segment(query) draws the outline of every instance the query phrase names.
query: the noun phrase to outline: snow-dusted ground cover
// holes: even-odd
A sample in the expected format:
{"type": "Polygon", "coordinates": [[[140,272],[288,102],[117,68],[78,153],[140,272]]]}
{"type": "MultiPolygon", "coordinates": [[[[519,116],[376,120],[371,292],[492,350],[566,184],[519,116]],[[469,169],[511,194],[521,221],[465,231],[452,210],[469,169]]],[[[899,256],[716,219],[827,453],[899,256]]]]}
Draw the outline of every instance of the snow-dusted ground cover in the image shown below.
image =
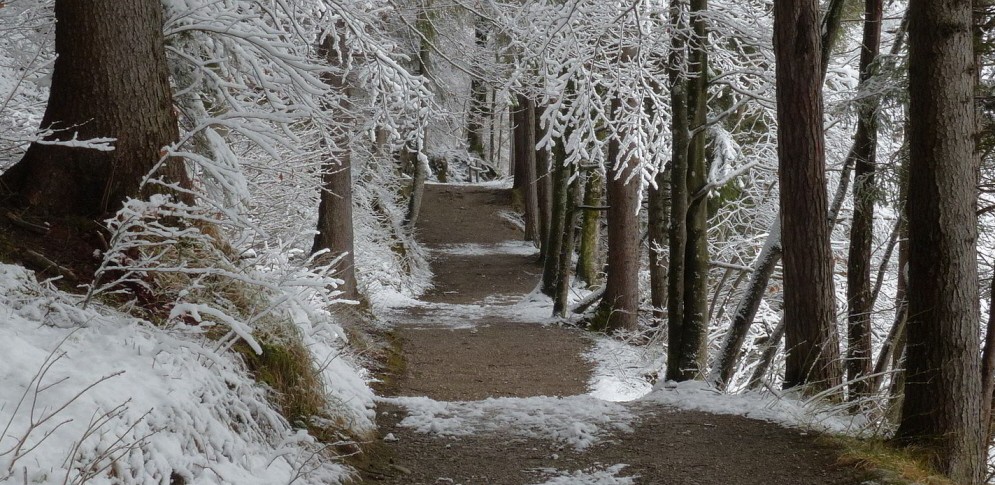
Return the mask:
{"type": "MultiPolygon", "coordinates": [[[[0,372],[0,477],[16,483],[169,483],[172,475],[190,483],[238,483],[242,484],[303,483],[337,483],[348,475],[348,468],[324,456],[323,446],[302,430],[294,430],[266,399],[266,391],[252,380],[234,354],[215,348],[217,344],[183,328],[164,329],[97,304],[81,310],[79,298],[36,282],[32,273],[18,266],[0,265],[0,353],[6,357],[0,372]]],[[[340,353],[334,340],[328,340],[317,356],[324,359],[324,380],[344,414],[359,429],[371,429],[369,393],[357,369],[340,353]]],[[[311,333],[313,345],[323,337],[311,333]]]]}

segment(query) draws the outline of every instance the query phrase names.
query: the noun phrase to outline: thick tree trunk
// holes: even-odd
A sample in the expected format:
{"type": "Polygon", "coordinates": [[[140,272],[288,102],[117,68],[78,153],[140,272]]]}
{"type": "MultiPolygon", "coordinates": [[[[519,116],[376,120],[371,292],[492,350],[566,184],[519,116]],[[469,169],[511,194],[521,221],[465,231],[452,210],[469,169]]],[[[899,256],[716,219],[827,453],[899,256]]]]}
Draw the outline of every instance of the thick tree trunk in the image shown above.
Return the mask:
{"type": "Polygon", "coordinates": [[[829,224],[813,222],[828,220],[823,131],[821,43],[817,0],[805,0],[794,2],[775,2],[774,7],[775,21],[774,44],[777,63],[778,144],[781,220],[782,235],[787,357],[784,388],[807,385],[810,392],[819,392],[839,385],[842,380],[838,338],[835,326],[835,298],[833,288],[832,255],[829,240],[829,224]]]}
{"type": "MultiPolygon", "coordinates": [[[[607,190],[608,256],[605,292],[591,326],[595,330],[614,332],[620,330],[636,330],[638,323],[638,274],[640,265],[639,230],[639,196],[641,189],[641,177],[635,171],[640,170],[640,162],[632,152],[631,147],[621,145],[621,141],[625,138],[624,133],[619,133],[610,140],[608,150],[607,190]]],[[[619,113],[624,102],[628,110],[638,109],[638,100],[624,93],[616,93],[612,103],[612,113],[619,113]]],[[[620,56],[620,63],[630,63],[635,54],[632,48],[624,48],[620,56]]]]}
{"type": "MultiPolygon", "coordinates": [[[[848,399],[855,400],[868,396],[871,390],[869,376],[873,370],[871,339],[871,316],[873,308],[871,275],[875,194],[875,173],[877,142],[877,128],[876,103],[866,101],[860,108],[855,144],[854,205],[853,221],[851,226],[847,280],[848,319],[846,372],[849,388],[848,399]]],[[[860,62],[860,87],[864,87],[871,76],[872,63],[876,60],[880,46],[881,24],[883,13],[883,0],[866,0],[864,26],[860,62]]]]}
{"type": "MultiPolygon", "coordinates": [[[[774,223],[769,231],[768,239],[761,253],[753,265],[748,286],[736,308],[736,314],[732,325],[727,334],[718,358],[712,368],[712,382],[722,386],[727,385],[732,376],[743,344],[761,303],[770,279],[777,265],[781,261],[782,251],[780,225],[781,213],[779,209],[774,223]]],[[[842,16],[837,10],[842,8],[844,0],[832,0],[822,23],[822,63],[821,80],[824,81],[828,63],[842,16]]],[[[847,189],[852,162],[849,156],[844,163],[840,184],[837,188],[830,211],[830,234],[835,223],[847,189]]]]}
{"type": "Polygon", "coordinates": [[[524,207],[525,231],[524,239],[541,245],[538,224],[538,203],[535,156],[534,103],[523,95],[518,95],[518,105],[514,111],[514,143],[515,189],[519,192],[524,207]]]}
{"type": "MultiPolygon", "coordinates": [[[[18,204],[26,205],[39,212],[60,216],[75,215],[93,217],[116,211],[127,197],[140,195],[140,182],[159,163],[162,148],[178,138],[177,120],[173,110],[162,28],[162,5],[154,0],[117,1],[113,0],[59,0],[55,2],[57,58],[54,65],[50,95],[41,127],[55,131],[46,141],[114,137],[114,151],[108,151],[33,143],[23,158],[0,177],[0,188],[18,204]]],[[[187,183],[182,162],[170,162],[158,172],[175,182],[187,183]]]]}
{"type": "MultiPolygon", "coordinates": [[[[351,104],[347,95],[347,81],[341,72],[325,74],[325,80],[332,88],[343,92],[336,110],[336,114],[341,124],[334,136],[334,156],[325,161],[322,166],[322,183],[318,213],[317,231],[312,248],[312,253],[327,249],[329,258],[339,258],[333,274],[344,282],[338,289],[344,298],[355,300],[359,298],[358,288],[355,271],[351,157],[349,129],[354,120],[350,117],[351,104]]],[[[319,53],[325,57],[331,66],[341,69],[340,50],[344,45],[344,39],[338,39],[328,36],[319,48],[319,53]]]]}
{"type": "Polygon", "coordinates": [[[604,192],[604,176],[596,166],[586,170],[583,203],[584,208],[582,217],[576,274],[579,279],[587,284],[589,288],[597,285],[602,265],[601,236],[601,211],[595,208],[603,204],[604,192]]]}
{"type": "Polygon", "coordinates": [[[910,160],[908,210],[909,244],[909,304],[906,385],[901,421],[895,436],[900,442],[930,451],[936,466],[957,483],[981,483],[984,469],[981,396],[979,296],[976,254],[976,208],[977,158],[975,153],[974,66],[972,51],[972,4],[966,0],[935,0],[909,4],[910,160]]]}

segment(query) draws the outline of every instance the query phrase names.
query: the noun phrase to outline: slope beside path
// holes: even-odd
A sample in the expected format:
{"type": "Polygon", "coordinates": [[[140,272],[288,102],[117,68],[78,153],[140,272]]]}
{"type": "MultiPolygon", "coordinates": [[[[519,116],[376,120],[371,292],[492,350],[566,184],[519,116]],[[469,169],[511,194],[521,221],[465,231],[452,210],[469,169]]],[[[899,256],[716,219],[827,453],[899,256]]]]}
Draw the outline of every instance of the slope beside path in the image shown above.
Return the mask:
{"type": "Polygon", "coordinates": [[[585,356],[593,342],[589,334],[551,324],[549,301],[531,294],[540,276],[535,247],[521,240],[523,235],[509,215],[511,190],[490,186],[428,185],[417,236],[430,252],[435,287],[421,298],[390,309],[394,334],[402,345],[406,368],[378,403],[378,421],[386,457],[363,471],[363,483],[406,484],[672,484],[676,485],[777,484],[837,485],[862,483],[847,470],[835,465],[838,453],[809,432],[742,417],[674,409],[649,400],[620,403],[604,401],[587,394],[593,365],[585,356]]]}

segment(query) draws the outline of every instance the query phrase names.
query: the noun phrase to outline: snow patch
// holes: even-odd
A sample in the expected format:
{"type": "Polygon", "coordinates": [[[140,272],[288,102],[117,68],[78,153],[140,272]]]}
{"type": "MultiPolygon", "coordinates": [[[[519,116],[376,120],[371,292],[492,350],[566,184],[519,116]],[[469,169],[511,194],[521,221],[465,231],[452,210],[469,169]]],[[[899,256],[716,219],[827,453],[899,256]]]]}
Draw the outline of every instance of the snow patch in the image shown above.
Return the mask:
{"type": "Polygon", "coordinates": [[[538,485],[634,485],[636,476],[628,477],[620,477],[616,476],[628,465],[622,464],[619,464],[603,469],[595,467],[583,470],[579,470],[572,473],[553,471],[560,475],[538,485]]]}
{"type": "Polygon", "coordinates": [[[480,401],[456,402],[436,401],[426,397],[406,397],[386,398],[382,401],[406,407],[408,414],[399,424],[419,432],[444,436],[464,436],[482,432],[505,431],[529,438],[542,438],[583,450],[597,443],[607,434],[614,431],[631,432],[636,416],[621,404],[607,402],[588,395],[564,397],[491,398],[480,401]]]}
{"type": "Polygon", "coordinates": [[[856,434],[867,427],[866,417],[861,416],[848,416],[841,412],[834,412],[830,409],[821,407],[819,403],[799,400],[791,396],[778,396],[749,391],[738,394],[726,394],[711,387],[707,383],[700,381],[687,381],[679,383],[670,381],[656,384],[652,393],[644,397],[639,401],[661,404],[682,409],[695,410],[716,414],[735,415],[779,424],[784,426],[795,427],[840,434],[856,434]]]}

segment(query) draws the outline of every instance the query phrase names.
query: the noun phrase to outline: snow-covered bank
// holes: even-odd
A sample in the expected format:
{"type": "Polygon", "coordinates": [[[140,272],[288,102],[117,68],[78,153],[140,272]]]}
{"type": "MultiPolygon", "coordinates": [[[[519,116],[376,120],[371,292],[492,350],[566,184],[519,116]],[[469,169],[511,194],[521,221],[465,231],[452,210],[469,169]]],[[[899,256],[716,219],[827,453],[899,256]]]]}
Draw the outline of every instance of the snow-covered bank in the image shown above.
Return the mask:
{"type": "MultiPolygon", "coordinates": [[[[177,478],[188,484],[205,483],[271,484],[276,483],[338,483],[350,473],[346,466],[328,458],[323,445],[302,430],[292,428],[267,399],[265,390],[253,381],[235,354],[217,349],[214,342],[181,328],[164,329],[100,305],[81,310],[78,298],[36,282],[32,273],[18,266],[0,265],[0,353],[6,357],[0,372],[0,477],[18,483],[168,483],[177,478]]],[[[359,369],[341,351],[342,342],[329,341],[302,328],[317,358],[324,360],[323,379],[341,418],[358,431],[371,429],[371,396],[359,369]]]]}

